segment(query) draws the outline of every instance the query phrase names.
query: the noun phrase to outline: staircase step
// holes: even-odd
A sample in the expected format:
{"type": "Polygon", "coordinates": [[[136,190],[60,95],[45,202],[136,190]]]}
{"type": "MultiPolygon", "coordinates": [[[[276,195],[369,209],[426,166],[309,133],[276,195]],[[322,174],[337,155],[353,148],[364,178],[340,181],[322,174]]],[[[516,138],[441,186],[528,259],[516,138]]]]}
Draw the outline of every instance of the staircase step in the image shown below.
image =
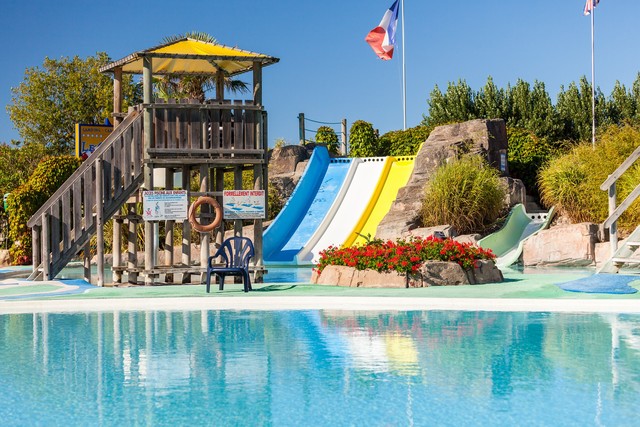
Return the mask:
{"type": "Polygon", "coordinates": [[[640,247],[640,241],[636,241],[630,242],[632,241],[629,241],[625,242],[626,245],[631,247],[634,248],[640,247]]]}
{"type": "Polygon", "coordinates": [[[634,258],[630,258],[616,257],[611,259],[611,263],[612,262],[616,264],[640,264],[640,259],[634,258]]]}

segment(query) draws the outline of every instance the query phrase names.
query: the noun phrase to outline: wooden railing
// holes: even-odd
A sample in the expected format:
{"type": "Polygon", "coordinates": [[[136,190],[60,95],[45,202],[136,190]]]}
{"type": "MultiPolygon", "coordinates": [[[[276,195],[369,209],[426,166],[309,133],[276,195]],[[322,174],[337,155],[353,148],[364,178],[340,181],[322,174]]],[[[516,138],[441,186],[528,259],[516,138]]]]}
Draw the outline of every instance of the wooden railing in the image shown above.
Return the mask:
{"type": "Polygon", "coordinates": [[[143,107],[153,109],[154,137],[149,152],[150,159],[170,158],[174,162],[176,157],[187,159],[192,158],[229,159],[235,157],[245,159],[264,157],[266,145],[261,130],[263,123],[263,108],[248,101],[210,101],[205,104],[200,104],[195,100],[176,102],[170,100],[166,103],[160,101],[143,107]]]}
{"type": "Polygon", "coordinates": [[[86,258],[89,240],[96,231],[96,217],[104,221],[116,213],[129,197],[139,186],[142,181],[143,137],[142,115],[134,110],[67,180],[30,219],[27,224],[32,230],[32,253],[34,270],[30,278],[42,277],[44,281],[51,279],[73,258],[84,249],[86,258]]]}
{"type": "Polygon", "coordinates": [[[619,206],[616,206],[616,183],[625,171],[631,167],[640,156],[640,147],[638,147],[607,179],[600,187],[601,190],[608,191],[609,201],[609,217],[605,220],[604,225],[610,232],[611,252],[612,256],[616,252],[618,244],[617,225],[617,221],[619,218],[640,195],[640,184],[638,184],[619,206]]]}

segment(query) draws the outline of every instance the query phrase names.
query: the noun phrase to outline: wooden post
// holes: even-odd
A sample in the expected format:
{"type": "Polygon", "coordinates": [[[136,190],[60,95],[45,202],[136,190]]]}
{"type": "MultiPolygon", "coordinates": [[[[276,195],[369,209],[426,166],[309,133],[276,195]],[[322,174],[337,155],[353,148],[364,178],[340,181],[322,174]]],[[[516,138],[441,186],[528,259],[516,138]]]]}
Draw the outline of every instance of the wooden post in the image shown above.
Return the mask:
{"type": "MultiPolygon", "coordinates": [[[[115,267],[119,267],[122,265],[121,248],[122,243],[121,240],[121,234],[123,222],[122,218],[113,218],[113,230],[112,259],[113,257],[112,266],[115,267]]],[[[122,274],[121,270],[114,268],[113,271],[113,279],[114,283],[119,284],[122,282],[122,274]]]]}
{"type": "MultiPolygon", "coordinates": [[[[224,168],[219,167],[215,169],[215,191],[219,192],[223,192],[224,188],[224,168]]],[[[217,249],[221,246],[224,240],[225,226],[224,221],[222,221],[221,225],[216,229],[215,234],[215,242],[217,249]]],[[[218,196],[217,200],[221,207],[223,205],[223,201],[221,196],[218,196]]],[[[221,256],[220,259],[216,260],[218,262],[222,261],[221,256]]]]}
{"type": "Polygon", "coordinates": [[[41,221],[42,223],[42,254],[41,258],[42,260],[43,276],[43,280],[50,280],[50,265],[51,261],[50,244],[50,235],[49,216],[50,216],[48,212],[43,212],[41,221]]]}
{"type": "MultiPolygon", "coordinates": [[[[167,220],[165,223],[165,266],[169,267],[173,266],[174,260],[174,247],[173,243],[174,235],[174,229],[175,221],[171,220],[167,220]]],[[[167,190],[174,190],[174,169],[170,168],[166,168],[165,171],[166,176],[165,181],[165,186],[167,190]]],[[[165,277],[165,283],[173,283],[173,273],[167,273],[165,277]]]]}
{"type": "Polygon", "coordinates": [[[137,215],[135,203],[129,203],[127,207],[128,225],[127,263],[128,274],[127,281],[131,284],[137,285],[138,273],[130,270],[137,268],[137,258],[138,246],[137,229],[138,221],[134,219],[137,215]]]}
{"type": "Polygon", "coordinates": [[[83,248],[83,277],[86,282],[91,283],[92,279],[91,270],[91,255],[90,244],[88,241],[83,248]]]}
{"type": "Polygon", "coordinates": [[[299,144],[303,146],[306,142],[305,137],[305,127],[304,123],[305,119],[304,117],[304,113],[299,113],[298,120],[299,118],[299,144]]]}
{"type": "Polygon", "coordinates": [[[216,76],[216,101],[220,101],[224,100],[224,86],[225,78],[224,71],[220,69],[220,70],[217,71],[216,76]]]}
{"type": "Polygon", "coordinates": [[[34,225],[32,229],[32,260],[33,272],[35,273],[38,268],[40,268],[42,251],[41,246],[42,242],[41,237],[41,229],[42,227],[38,225],[34,225]]]}
{"type": "MultiPolygon", "coordinates": [[[[191,267],[191,225],[188,219],[183,221],[182,248],[182,264],[187,267],[191,267]]],[[[187,200],[190,200],[190,168],[187,166],[182,166],[182,188],[187,191],[187,200]]],[[[190,274],[185,273],[182,277],[182,284],[190,283],[191,279],[190,274]]]]}
{"type": "Polygon", "coordinates": [[[347,154],[347,122],[346,118],[341,120],[341,132],[342,135],[341,153],[344,156],[348,155],[347,154]]]}
{"type": "MultiPolygon", "coordinates": [[[[206,269],[210,250],[210,246],[211,234],[207,232],[205,233],[200,233],[201,248],[200,249],[200,267],[206,269]]],[[[202,165],[199,170],[200,174],[200,192],[205,192],[209,191],[208,167],[206,165],[202,165]]],[[[205,222],[204,218],[205,214],[210,212],[207,205],[206,207],[204,203],[200,208],[201,210],[201,223],[204,224],[205,222]]],[[[205,282],[205,271],[201,275],[200,283],[205,282]]]]}
{"type": "MultiPolygon", "coordinates": [[[[156,266],[153,263],[154,256],[153,252],[155,236],[153,230],[154,230],[153,223],[149,221],[145,221],[144,245],[145,251],[145,269],[147,272],[145,276],[145,285],[153,285],[155,281],[155,276],[149,272],[156,266]]],[[[148,160],[149,156],[149,150],[152,146],[153,140],[153,111],[150,107],[145,107],[143,113],[143,125],[144,143],[143,156],[144,160],[148,160]]],[[[143,56],[143,102],[148,105],[152,103],[152,59],[148,56],[143,56]]],[[[149,164],[145,162],[144,171],[144,190],[153,190],[153,169],[149,164]]]]}
{"type": "Polygon", "coordinates": [[[113,110],[114,114],[113,119],[114,129],[122,122],[122,118],[119,116],[122,111],[122,69],[123,68],[119,67],[114,69],[113,104],[113,110]]]}
{"type": "MultiPolygon", "coordinates": [[[[243,171],[242,166],[236,165],[234,168],[234,190],[239,190],[243,189],[242,187],[243,181],[242,177],[243,171]]],[[[234,222],[234,236],[242,236],[242,231],[243,221],[237,218],[234,222]]]]}
{"type": "Polygon", "coordinates": [[[103,170],[103,160],[100,158],[96,160],[96,179],[95,183],[96,199],[96,227],[97,241],[96,245],[97,255],[97,286],[104,286],[104,224],[103,207],[104,193],[103,170]]]}
{"type": "MultiPolygon", "coordinates": [[[[610,257],[613,257],[618,248],[617,221],[614,221],[609,228],[610,236],[609,234],[611,253],[610,257]]],[[[608,197],[609,195],[608,202],[609,216],[612,215],[616,208],[616,181],[614,181],[609,188],[608,197]]]]}
{"type": "Polygon", "coordinates": [[[253,61],[253,96],[255,105],[262,105],[262,63],[258,61],[253,61]]]}

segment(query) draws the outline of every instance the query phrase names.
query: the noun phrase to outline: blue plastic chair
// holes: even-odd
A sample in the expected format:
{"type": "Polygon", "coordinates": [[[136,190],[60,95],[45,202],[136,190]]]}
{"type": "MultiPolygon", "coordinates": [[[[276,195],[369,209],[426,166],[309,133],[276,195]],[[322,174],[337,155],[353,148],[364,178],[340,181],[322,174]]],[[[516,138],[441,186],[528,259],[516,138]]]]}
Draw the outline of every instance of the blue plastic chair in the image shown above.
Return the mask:
{"type": "Polygon", "coordinates": [[[227,276],[240,276],[243,278],[244,292],[252,290],[249,272],[249,260],[255,256],[253,243],[249,238],[245,237],[236,236],[225,240],[215,254],[208,259],[206,283],[206,293],[210,292],[211,275],[215,274],[219,281],[219,290],[223,290],[225,278],[227,276]],[[221,257],[226,265],[220,266],[213,265],[216,258],[221,257]]]}

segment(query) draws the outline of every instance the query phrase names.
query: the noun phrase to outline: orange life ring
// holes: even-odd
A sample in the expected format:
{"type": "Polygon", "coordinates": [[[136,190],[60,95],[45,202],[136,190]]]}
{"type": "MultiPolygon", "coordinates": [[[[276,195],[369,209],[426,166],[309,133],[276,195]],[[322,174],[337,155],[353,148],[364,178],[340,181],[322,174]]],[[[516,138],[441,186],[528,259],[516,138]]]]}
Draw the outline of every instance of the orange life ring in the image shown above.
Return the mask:
{"type": "Polygon", "coordinates": [[[196,231],[203,233],[211,231],[220,225],[222,221],[222,210],[216,199],[208,196],[201,196],[190,206],[188,213],[188,218],[190,223],[196,231]],[[209,224],[203,225],[198,222],[196,218],[196,208],[205,203],[213,207],[215,214],[213,221],[209,224]]]}

